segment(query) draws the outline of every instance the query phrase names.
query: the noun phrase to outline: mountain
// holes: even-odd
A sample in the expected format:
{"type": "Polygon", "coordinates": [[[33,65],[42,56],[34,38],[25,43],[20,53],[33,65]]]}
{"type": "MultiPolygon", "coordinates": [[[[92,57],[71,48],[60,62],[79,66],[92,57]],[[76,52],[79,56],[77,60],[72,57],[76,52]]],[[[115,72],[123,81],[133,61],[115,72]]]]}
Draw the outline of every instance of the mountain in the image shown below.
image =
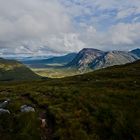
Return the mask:
{"type": "Polygon", "coordinates": [[[134,54],[139,57],[140,57],[140,49],[138,48],[133,50],[130,52],[134,54]]]}
{"type": "Polygon", "coordinates": [[[77,67],[79,69],[85,69],[89,67],[89,64],[93,62],[93,60],[94,60],[104,55],[106,53],[100,50],[89,48],[84,48],[84,49],[80,51],[72,61],[65,66],[68,67],[74,67],[72,68],[77,67]]]}
{"type": "Polygon", "coordinates": [[[0,81],[4,81],[19,80],[31,80],[38,79],[41,77],[37,75],[24,65],[21,63],[17,61],[13,60],[9,60],[0,58],[0,81]]]}
{"type": "Polygon", "coordinates": [[[86,49],[81,50],[77,55],[71,62],[66,65],[66,67],[75,68],[76,68],[83,71],[86,70],[90,69],[94,69],[94,70],[103,68],[115,65],[120,65],[133,62],[139,59],[139,57],[134,54],[130,52],[120,51],[113,51],[105,52],[100,50],[94,49],[84,48],[86,49]]]}
{"type": "Polygon", "coordinates": [[[128,63],[131,63],[139,59],[138,58],[138,57],[134,55],[127,52],[119,51],[112,51],[105,53],[103,56],[99,57],[93,61],[90,65],[90,68],[95,69],[99,69],[112,66],[115,65],[120,65],[128,63]]]}
{"type": "Polygon", "coordinates": [[[68,63],[74,59],[74,57],[78,54],[74,53],[71,53],[63,56],[54,57],[46,59],[35,60],[31,60],[27,61],[29,60],[25,61],[22,61],[23,63],[31,66],[32,68],[32,66],[37,67],[41,65],[41,66],[44,65],[44,67],[47,65],[53,64],[51,65],[55,64],[54,65],[56,64],[63,65],[68,63]]]}

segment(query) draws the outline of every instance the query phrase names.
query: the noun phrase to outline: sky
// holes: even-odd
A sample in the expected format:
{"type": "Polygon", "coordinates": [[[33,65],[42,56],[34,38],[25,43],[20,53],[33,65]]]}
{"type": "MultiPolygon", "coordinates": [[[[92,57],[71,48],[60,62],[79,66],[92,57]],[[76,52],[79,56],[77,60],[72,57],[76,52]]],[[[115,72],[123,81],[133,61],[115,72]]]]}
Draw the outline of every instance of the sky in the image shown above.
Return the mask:
{"type": "Polygon", "coordinates": [[[140,48],[140,0],[11,0],[0,0],[0,56],[11,55],[31,56],[52,55],[59,55],[72,52],[77,52],[84,48],[93,48],[105,50],[131,50],[135,48],[140,48]]]}

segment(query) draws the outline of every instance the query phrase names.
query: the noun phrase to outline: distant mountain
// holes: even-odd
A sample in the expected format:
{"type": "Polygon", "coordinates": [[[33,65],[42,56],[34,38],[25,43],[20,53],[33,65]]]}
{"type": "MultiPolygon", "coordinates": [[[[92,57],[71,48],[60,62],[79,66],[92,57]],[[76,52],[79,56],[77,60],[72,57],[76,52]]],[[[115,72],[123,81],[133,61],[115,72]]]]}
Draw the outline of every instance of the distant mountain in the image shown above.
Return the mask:
{"type": "Polygon", "coordinates": [[[19,80],[29,80],[40,79],[40,76],[37,75],[24,65],[21,63],[17,61],[13,60],[9,60],[0,58],[0,81],[4,81],[19,80]]]}
{"type": "Polygon", "coordinates": [[[86,48],[86,49],[81,50],[77,55],[71,62],[66,65],[66,67],[75,68],[76,68],[83,71],[86,70],[90,69],[94,69],[94,70],[103,68],[115,65],[120,65],[133,62],[139,59],[139,57],[134,54],[130,52],[119,51],[115,51],[105,52],[100,50],[94,49],[90,49],[86,48]]]}
{"type": "Polygon", "coordinates": [[[123,65],[121,64],[131,63],[139,59],[138,58],[138,57],[134,55],[127,52],[119,51],[110,51],[112,52],[108,52],[106,53],[102,56],[96,59],[90,64],[90,68],[95,69],[99,69],[115,65],[123,65]]]}
{"type": "Polygon", "coordinates": [[[21,61],[25,64],[27,64],[31,66],[33,65],[33,66],[37,65],[35,66],[40,65],[45,65],[49,64],[47,65],[52,64],[60,64],[61,65],[62,64],[63,65],[68,63],[74,59],[74,57],[78,54],[74,53],[72,53],[62,56],[54,57],[47,59],[37,60],[21,61]]]}
{"type": "Polygon", "coordinates": [[[12,55],[9,54],[5,55],[1,55],[2,58],[12,60],[23,61],[25,61],[29,60],[27,61],[31,60],[29,61],[33,60],[37,60],[48,59],[54,57],[51,55],[47,56],[41,55],[43,56],[28,56],[24,54],[22,54],[14,55],[16,54],[12,55]]]}
{"type": "Polygon", "coordinates": [[[104,55],[106,53],[100,50],[89,48],[84,48],[84,49],[80,51],[72,61],[65,66],[68,67],[73,67],[73,68],[75,67],[79,69],[84,69],[88,68],[91,63],[96,59],[104,55]]]}
{"type": "Polygon", "coordinates": [[[134,54],[139,57],[140,57],[140,49],[138,48],[133,50],[130,52],[134,54]]]}

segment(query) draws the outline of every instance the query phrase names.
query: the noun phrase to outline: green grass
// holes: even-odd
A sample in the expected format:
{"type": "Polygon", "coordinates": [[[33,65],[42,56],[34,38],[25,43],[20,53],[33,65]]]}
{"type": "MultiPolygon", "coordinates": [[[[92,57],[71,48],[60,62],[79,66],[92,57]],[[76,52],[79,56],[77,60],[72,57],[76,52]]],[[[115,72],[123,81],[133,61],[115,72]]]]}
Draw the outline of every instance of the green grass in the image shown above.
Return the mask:
{"type": "Polygon", "coordinates": [[[41,77],[37,75],[27,67],[21,63],[17,61],[13,60],[9,60],[3,59],[0,58],[0,81],[5,81],[20,80],[31,80],[40,79],[41,77]]]}
{"type": "Polygon", "coordinates": [[[8,98],[12,99],[8,107],[11,112],[11,116],[0,116],[0,140],[38,140],[42,139],[55,140],[140,140],[140,113],[139,109],[140,105],[140,61],[139,61],[132,64],[128,64],[123,66],[116,66],[81,75],[59,79],[52,79],[36,81],[20,82],[0,82],[0,100],[2,101],[8,98]],[[28,113],[24,114],[19,111],[21,105],[26,104],[32,105],[36,109],[36,113],[28,113]],[[40,122],[38,118],[42,115],[39,114],[43,114],[47,121],[47,124],[45,128],[40,128],[40,122]]]}
{"type": "Polygon", "coordinates": [[[61,78],[65,77],[72,76],[80,74],[80,71],[79,71],[75,69],[60,68],[55,68],[51,67],[49,68],[32,68],[33,71],[37,74],[44,77],[55,78],[61,78]]]}

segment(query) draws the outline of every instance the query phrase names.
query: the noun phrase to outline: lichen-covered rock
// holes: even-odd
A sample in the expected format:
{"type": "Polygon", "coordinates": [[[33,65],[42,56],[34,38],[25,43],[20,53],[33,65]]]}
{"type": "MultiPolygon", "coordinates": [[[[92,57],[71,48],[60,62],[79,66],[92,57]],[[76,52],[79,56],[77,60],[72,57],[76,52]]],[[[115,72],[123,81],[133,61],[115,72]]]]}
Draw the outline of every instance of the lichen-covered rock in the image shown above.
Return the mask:
{"type": "Polygon", "coordinates": [[[10,114],[10,111],[2,108],[0,108],[0,115],[3,114],[10,114]]]}
{"type": "Polygon", "coordinates": [[[22,113],[23,112],[35,112],[35,109],[33,107],[25,105],[22,105],[20,109],[22,113]]]}

